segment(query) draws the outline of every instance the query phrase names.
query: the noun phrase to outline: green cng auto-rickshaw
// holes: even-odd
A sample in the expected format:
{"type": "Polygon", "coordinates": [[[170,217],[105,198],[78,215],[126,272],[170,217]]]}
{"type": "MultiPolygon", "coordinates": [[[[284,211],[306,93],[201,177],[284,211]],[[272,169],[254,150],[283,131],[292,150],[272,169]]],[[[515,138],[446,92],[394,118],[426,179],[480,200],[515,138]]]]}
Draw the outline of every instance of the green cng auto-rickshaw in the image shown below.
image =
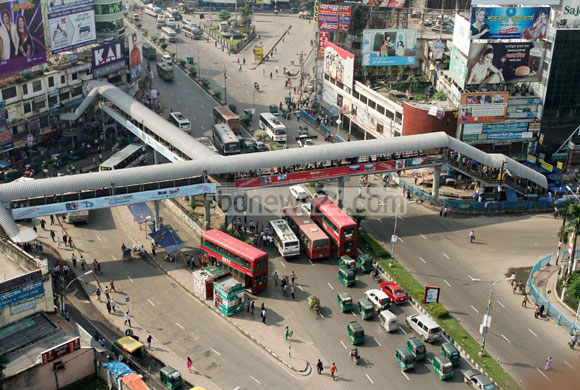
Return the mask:
{"type": "Polygon", "coordinates": [[[352,344],[355,345],[360,344],[364,342],[364,330],[362,326],[356,321],[352,321],[348,323],[347,327],[347,331],[350,338],[352,344]]]}
{"type": "Polygon", "coordinates": [[[169,366],[164,366],[160,371],[160,378],[163,385],[170,389],[179,389],[183,386],[183,381],[180,372],[169,366]]]}
{"type": "Polygon", "coordinates": [[[454,367],[456,367],[460,365],[460,353],[453,343],[444,343],[441,347],[441,355],[442,355],[449,359],[454,367]]]}
{"type": "Polygon", "coordinates": [[[435,355],[432,360],[432,364],[435,372],[439,377],[442,380],[448,379],[453,377],[454,373],[454,369],[452,364],[450,360],[444,356],[435,355]]]}
{"type": "Polygon", "coordinates": [[[375,314],[374,306],[372,302],[366,298],[363,298],[358,301],[358,310],[363,320],[367,320],[368,319],[372,320],[374,318],[375,314]]]}
{"type": "Polygon", "coordinates": [[[355,273],[352,269],[339,269],[337,275],[339,280],[348,287],[354,285],[356,280],[355,273]]]}
{"type": "Polygon", "coordinates": [[[360,269],[364,272],[368,272],[372,271],[374,267],[373,263],[373,259],[370,255],[363,254],[358,257],[358,262],[360,269]]]}
{"type": "Polygon", "coordinates": [[[425,359],[426,357],[426,350],[425,346],[418,338],[414,337],[407,339],[407,345],[406,343],[407,348],[414,356],[416,361],[420,361],[425,359]]]}
{"type": "Polygon", "coordinates": [[[398,348],[396,351],[395,356],[397,361],[402,368],[403,371],[407,371],[414,368],[415,366],[415,358],[413,354],[408,350],[405,348],[398,348]]]}
{"type": "Polygon", "coordinates": [[[352,298],[348,293],[344,292],[339,292],[337,296],[337,301],[338,305],[341,309],[342,312],[346,312],[354,309],[354,306],[352,298]]]}
{"type": "Polygon", "coordinates": [[[352,257],[348,256],[342,256],[339,260],[339,265],[341,269],[350,269],[354,270],[356,265],[356,263],[354,259],[352,257]]]}

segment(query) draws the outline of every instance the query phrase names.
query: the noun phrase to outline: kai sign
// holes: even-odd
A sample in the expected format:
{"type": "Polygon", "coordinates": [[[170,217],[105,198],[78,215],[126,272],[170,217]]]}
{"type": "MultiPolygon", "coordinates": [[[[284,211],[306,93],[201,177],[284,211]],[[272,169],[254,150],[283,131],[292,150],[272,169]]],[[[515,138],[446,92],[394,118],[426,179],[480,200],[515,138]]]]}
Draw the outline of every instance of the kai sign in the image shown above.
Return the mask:
{"type": "Polygon", "coordinates": [[[94,78],[98,78],[122,69],[126,67],[124,41],[121,37],[121,39],[93,48],[93,74],[94,78]]]}

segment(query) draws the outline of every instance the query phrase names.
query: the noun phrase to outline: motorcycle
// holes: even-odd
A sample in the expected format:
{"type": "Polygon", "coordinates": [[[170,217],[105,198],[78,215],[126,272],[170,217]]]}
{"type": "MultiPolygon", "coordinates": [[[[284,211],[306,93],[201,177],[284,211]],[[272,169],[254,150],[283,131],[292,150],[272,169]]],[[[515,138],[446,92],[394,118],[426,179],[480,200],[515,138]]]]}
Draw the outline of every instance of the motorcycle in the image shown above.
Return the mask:
{"type": "Polygon", "coordinates": [[[353,360],[354,364],[357,365],[359,364],[361,358],[357,350],[355,353],[355,350],[351,350],[350,352],[350,356],[353,360]]]}
{"type": "Polygon", "coordinates": [[[378,268],[375,268],[371,273],[371,278],[375,281],[379,283],[380,283],[381,280],[380,275],[378,268]]]}

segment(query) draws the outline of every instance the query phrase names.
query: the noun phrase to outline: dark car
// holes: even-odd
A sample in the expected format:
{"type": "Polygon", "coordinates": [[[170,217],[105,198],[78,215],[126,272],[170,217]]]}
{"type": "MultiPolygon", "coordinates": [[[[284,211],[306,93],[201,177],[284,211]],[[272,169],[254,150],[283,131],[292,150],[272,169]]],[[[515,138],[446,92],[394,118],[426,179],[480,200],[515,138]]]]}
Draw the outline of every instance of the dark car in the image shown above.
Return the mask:
{"type": "Polygon", "coordinates": [[[483,390],[496,390],[496,387],[494,383],[488,376],[481,373],[475,370],[467,370],[463,372],[464,378],[464,382],[470,384],[474,389],[483,390]]]}

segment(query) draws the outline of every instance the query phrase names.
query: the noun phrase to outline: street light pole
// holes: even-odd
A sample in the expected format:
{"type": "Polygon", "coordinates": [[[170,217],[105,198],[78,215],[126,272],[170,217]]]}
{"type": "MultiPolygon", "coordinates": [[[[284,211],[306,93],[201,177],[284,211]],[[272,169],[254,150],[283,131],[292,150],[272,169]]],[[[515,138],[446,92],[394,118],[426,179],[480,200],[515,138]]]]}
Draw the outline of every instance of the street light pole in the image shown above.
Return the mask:
{"type": "Polygon", "coordinates": [[[487,308],[486,313],[484,317],[484,320],[482,334],[482,340],[481,349],[478,355],[481,357],[484,356],[484,352],[487,332],[488,326],[489,321],[490,323],[490,317],[489,317],[492,307],[492,300],[493,288],[496,283],[500,281],[499,280],[491,282],[490,291],[489,295],[487,308]]]}
{"type": "MultiPolygon", "coordinates": [[[[63,291],[61,291],[61,312],[65,313],[66,309],[66,297],[67,291],[71,284],[78,279],[82,277],[90,274],[93,273],[93,270],[89,270],[75,278],[67,284],[63,291]]],[[[63,280],[64,282],[64,277],[63,280]]]]}
{"type": "Polygon", "coordinates": [[[395,241],[394,236],[396,236],[396,232],[398,216],[398,212],[399,208],[402,204],[403,203],[399,203],[396,208],[395,219],[393,235],[393,237],[391,237],[392,248],[391,252],[391,256],[394,260],[395,256],[395,241]]]}
{"type": "Polygon", "coordinates": [[[224,100],[226,107],[227,105],[227,71],[225,63],[224,65],[224,100]]]}
{"type": "Polygon", "coordinates": [[[198,44],[197,50],[198,58],[198,77],[201,81],[201,73],[200,62],[200,58],[199,49],[200,45],[198,44]]]}

